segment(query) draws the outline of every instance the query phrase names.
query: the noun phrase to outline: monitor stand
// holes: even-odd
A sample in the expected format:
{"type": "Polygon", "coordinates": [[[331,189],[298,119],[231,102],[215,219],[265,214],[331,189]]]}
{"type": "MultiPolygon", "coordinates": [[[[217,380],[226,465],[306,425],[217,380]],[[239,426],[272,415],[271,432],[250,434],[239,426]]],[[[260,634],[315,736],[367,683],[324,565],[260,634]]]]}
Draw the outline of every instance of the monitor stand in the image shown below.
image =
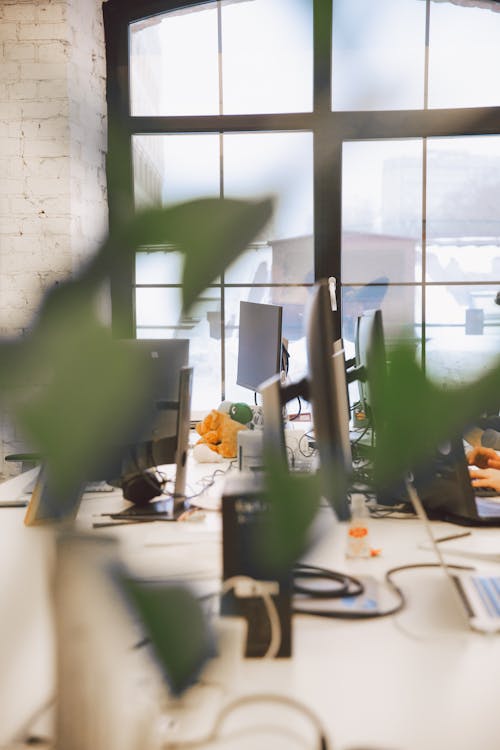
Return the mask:
{"type": "MultiPolygon", "coordinates": [[[[175,486],[173,494],[162,497],[163,487],[154,474],[149,474],[149,467],[133,474],[132,479],[135,483],[135,487],[129,487],[124,497],[134,504],[119,513],[109,514],[113,520],[137,521],[176,521],[191,508],[190,503],[185,494],[190,422],[190,411],[193,371],[193,367],[183,367],[180,372],[179,383],[179,401],[165,403],[161,408],[177,410],[177,430],[175,436],[167,436],[145,444],[144,456],[151,457],[150,465],[158,466],[168,463],[172,453],[175,460],[175,486]],[[157,501],[152,499],[161,496],[157,501]]],[[[137,468],[140,463],[136,454],[131,466],[137,468]]]]}

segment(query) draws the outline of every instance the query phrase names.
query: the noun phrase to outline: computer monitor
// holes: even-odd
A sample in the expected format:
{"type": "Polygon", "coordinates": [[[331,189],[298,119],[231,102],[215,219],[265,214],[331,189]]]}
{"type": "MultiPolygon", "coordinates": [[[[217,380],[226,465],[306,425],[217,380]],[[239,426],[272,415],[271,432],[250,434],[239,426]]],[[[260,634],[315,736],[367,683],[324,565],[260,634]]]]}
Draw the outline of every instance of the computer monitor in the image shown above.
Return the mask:
{"type": "Polygon", "coordinates": [[[186,475],[189,438],[193,371],[192,367],[182,367],[179,372],[177,400],[158,401],[159,410],[169,411],[175,417],[175,428],[173,433],[142,442],[129,447],[124,460],[122,481],[123,497],[134,504],[118,514],[112,514],[111,518],[125,518],[139,520],[177,520],[190,506],[189,500],[186,496],[186,475]],[[164,487],[162,478],[149,469],[156,469],[165,464],[175,464],[174,486],[172,491],[167,491],[164,487]],[[158,496],[163,496],[158,500],[151,501],[158,496]]]}
{"type": "Polygon", "coordinates": [[[279,461],[284,468],[288,468],[288,463],[284,430],[284,420],[282,390],[281,379],[280,375],[275,375],[261,383],[261,389],[264,419],[263,424],[263,447],[264,455],[268,456],[272,456],[275,461],[279,461]]]}
{"type": "Polygon", "coordinates": [[[131,339],[123,341],[124,345],[130,347],[144,359],[149,361],[152,377],[152,385],[150,389],[149,398],[153,410],[154,416],[152,423],[146,425],[142,433],[137,435],[136,442],[156,440],[176,434],[178,414],[175,408],[179,396],[179,374],[182,368],[189,366],[189,339],[131,339]],[[169,408],[169,404],[173,404],[174,408],[169,408]]]}
{"type": "MultiPolygon", "coordinates": [[[[176,518],[185,508],[186,461],[189,435],[193,369],[187,366],[189,355],[189,340],[125,340],[123,345],[139,352],[151,362],[151,379],[148,383],[148,418],[134,436],[123,445],[117,444],[107,452],[111,457],[103,466],[99,478],[121,483],[125,499],[144,504],[161,492],[161,484],[149,470],[165,464],[175,464],[174,488],[168,497],[169,514],[176,518]]],[[[52,492],[51,482],[43,466],[32,494],[25,518],[25,525],[71,520],[75,518],[79,507],[84,485],[65,496],[64,502],[52,492]]]]}
{"type": "Polygon", "coordinates": [[[344,521],[349,515],[347,493],[350,476],[352,472],[352,458],[349,428],[349,411],[344,353],[343,349],[335,345],[332,306],[328,281],[324,279],[315,284],[306,313],[306,340],[308,360],[309,397],[311,402],[316,445],[319,453],[320,471],[323,495],[333,507],[339,519],[344,521]]]}
{"type": "Polygon", "coordinates": [[[161,481],[148,471],[167,464],[175,464],[176,468],[173,491],[169,493],[175,501],[185,501],[186,463],[189,435],[193,369],[189,367],[181,367],[178,376],[178,390],[175,400],[158,401],[157,406],[162,415],[160,419],[167,423],[163,412],[168,412],[169,417],[174,419],[174,424],[168,433],[164,432],[160,433],[154,430],[152,435],[141,441],[127,446],[122,457],[121,483],[125,499],[144,505],[153,497],[161,493],[161,481]]]}
{"type": "Polygon", "coordinates": [[[373,377],[373,368],[385,366],[386,360],[386,350],[382,316],[382,311],[378,309],[364,311],[357,319],[355,330],[355,358],[360,400],[360,409],[366,418],[366,423],[376,433],[377,416],[374,412],[369,380],[373,377]]]}
{"type": "Polygon", "coordinates": [[[237,372],[236,383],[257,393],[261,384],[268,379],[281,371],[282,351],[282,306],[241,301],[240,306],[239,337],[237,372]]]}

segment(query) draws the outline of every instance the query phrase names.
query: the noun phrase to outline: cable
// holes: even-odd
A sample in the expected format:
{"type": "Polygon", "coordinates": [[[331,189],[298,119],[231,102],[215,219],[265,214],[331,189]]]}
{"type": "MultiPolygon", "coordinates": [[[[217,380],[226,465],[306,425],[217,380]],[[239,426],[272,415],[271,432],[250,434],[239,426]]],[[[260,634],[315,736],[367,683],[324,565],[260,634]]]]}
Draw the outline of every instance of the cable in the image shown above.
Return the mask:
{"type": "Polygon", "coordinates": [[[340,573],[321,567],[301,563],[294,566],[292,571],[293,579],[293,592],[311,596],[311,598],[338,598],[348,596],[356,596],[364,593],[364,586],[362,582],[357,579],[346,574],[340,573]],[[296,579],[324,580],[341,584],[331,588],[323,589],[312,588],[298,583],[296,579]]]}
{"type": "Polygon", "coordinates": [[[449,535],[442,537],[436,538],[433,540],[437,543],[453,540],[461,538],[468,536],[472,536],[470,531],[466,531],[466,532],[457,533],[449,535]]]}
{"type": "MultiPolygon", "coordinates": [[[[352,598],[363,594],[365,590],[363,582],[345,573],[340,573],[320,567],[303,564],[299,564],[293,569],[294,581],[294,592],[308,596],[310,600],[321,599],[335,599],[348,597],[352,598]],[[298,584],[295,580],[296,577],[301,578],[334,581],[341,585],[328,589],[318,589],[298,584]]],[[[377,611],[355,611],[351,609],[347,610],[317,610],[302,604],[293,606],[293,614],[299,614],[312,615],[326,618],[349,619],[372,619],[393,614],[403,607],[402,596],[395,608],[383,612],[377,611]]]]}
{"type": "Polygon", "coordinates": [[[288,375],[289,369],[290,354],[288,349],[285,345],[282,339],[281,348],[281,368],[285,375],[288,375]]]}
{"type": "Polygon", "coordinates": [[[232,589],[235,589],[237,585],[242,583],[251,585],[255,590],[255,595],[261,597],[264,603],[269,620],[271,633],[269,645],[267,650],[262,658],[274,658],[277,654],[281,645],[281,625],[278,612],[275,604],[270,594],[261,587],[261,582],[248,576],[238,575],[226,579],[223,583],[222,590],[222,594],[226,593],[232,589]]]}
{"type": "MultiPolygon", "coordinates": [[[[417,563],[393,568],[387,571],[385,575],[385,580],[387,584],[398,597],[398,601],[393,607],[383,611],[378,610],[372,611],[315,610],[301,605],[292,607],[294,614],[300,614],[313,615],[326,618],[351,619],[370,619],[392,615],[400,611],[407,603],[403,592],[392,579],[393,575],[404,570],[416,568],[440,567],[439,563],[417,563]]],[[[356,596],[364,592],[364,587],[361,581],[344,574],[313,566],[301,565],[296,567],[297,573],[300,577],[323,578],[337,581],[342,584],[339,588],[328,591],[321,591],[294,584],[294,590],[298,593],[303,593],[309,595],[311,599],[321,598],[326,599],[333,599],[346,596],[356,596]],[[345,582],[354,583],[355,590],[349,589],[345,582]]],[[[448,567],[460,570],[474,570],[469,566],[452,565],[448,567]]]]}
{"type": "Polygon", "coordinates": [[[200,490],[191,495],[186,496],[186,500],[190,501],[201,495],[208,489],[215,484],[216,478],[219,476],[223,476],[229,472],[233,467],[236,461],[231,461],[229,465],[226,469],[215,469],[211,474],[201,478],[198,482],[198,484],[203,484],[200,490]]]}
{"type": "MultiPolygon", "coordinates": [[[[328,750],[327,734],[319,718],[307,705],[287,696],[268,693],[263,693],[239,697],[223,707],[216,718],[212,728],[204,737],[194,740],[168,742],[162,747],[167,748],[198,748],[216,740],[226,719],[231,713],[240,708],[255,703],[273,703],[283,705],[300,712],[310,721],[316,731],[318,740],[317,750],[328,750]]],[[[248,731],[255,731],[256,727],[254,725],[249,727],[248,731]]],[[[284,729],[289,733],[290,730],[288,726],[284,729]]]]}
{"type": "Polygon", "coordinates": [[[36,709],[33,712],[16,732],[12,735],[12,739],[7,744],[8,746],[12,745],[16,745],[19,743],[29,743],[31,738],[29,734],[29,730],[38,719],[56,703],[57,697],[56,695],[52,695],[36,709]]]}
{"type": "MultiPolygon", "coordinates": [[[[385,579],[388,584],[400,597],[404,605],[406,602],[404,595],[400,588],[396,585],[392,579],[394,574],[405,570],[423,568],[441,568],[442,567],[440,563],[416,563],[396,567],[388,570],[385,575],[385,579]]],[[[475,567],[459,565],[448,565],[447,567],[452,569],[469,571],[474,570],[475,567]]]]}
{"type": "Polygon", "coordinates": [[[289,416],[289,421],[293,421],[298,419],[300,416],[302,412],[302,402],[300,396],[297,396],[296,398],[298,402],[298,409],[297,413],[290,417],[289,416]]]}
{"type": "Polygon", "coordinates": [[[309,441],[313,436],[312,431],[308,431],[303,434],[299,439],[298,444],[298,449],[302,456],[306,458],[310,458],[314,454],[316,449],[312,447],[307,442],[308,451],[305,451],[303,447],[303,443],[305,440],[309,441]]]}
{"type": "Polygon", "coordinates": [[[400,503],[400,504],[393,506],[376,505],[369,509],[370,511],[370,516],[374,518],[380,518],[393,517],[397,520],[417,520],[418,517],[408,503],[400,503]]]}
{"type": "MultiPolygon", "coordinates": [[[[363,429],[361,433],[356,438],[351,441],[351,446],[354,447],[358,444],[367,433],[370,428],[371,428],[371,424],[367,424],[363,429]]],[[[373,435],[372,438],[373,440],[373,435]]]]}

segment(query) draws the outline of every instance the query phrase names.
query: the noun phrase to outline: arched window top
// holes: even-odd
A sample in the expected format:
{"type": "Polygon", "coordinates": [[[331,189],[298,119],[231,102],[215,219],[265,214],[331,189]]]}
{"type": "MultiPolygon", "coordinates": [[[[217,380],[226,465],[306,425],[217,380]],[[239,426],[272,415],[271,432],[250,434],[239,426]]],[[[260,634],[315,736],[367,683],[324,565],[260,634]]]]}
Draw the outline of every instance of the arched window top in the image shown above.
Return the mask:
{"type": "Polygon", "coordinates": [[[209,2],[165,12],[130,24],[130,114],[138,116],[169,116],[270,113],[312,111],[313,61],[312,0],[239,0],[239,2],[209,2]]]}

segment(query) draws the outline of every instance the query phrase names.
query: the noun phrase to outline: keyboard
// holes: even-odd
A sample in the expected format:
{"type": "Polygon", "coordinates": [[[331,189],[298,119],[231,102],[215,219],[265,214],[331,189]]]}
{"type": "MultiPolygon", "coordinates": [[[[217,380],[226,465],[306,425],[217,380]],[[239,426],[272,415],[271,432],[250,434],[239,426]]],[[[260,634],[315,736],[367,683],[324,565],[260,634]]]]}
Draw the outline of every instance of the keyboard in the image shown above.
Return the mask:
{"type": "Polygon", "coordinates": [[[488,497],[499,496],[500,492],[498,490],[491,487],[474,487],[474,494],[478,497],[488,497]]]}
{"type": "Polygon", "coordinates": [[[99,492],[97,493],[104,492],[113,492],[116,488],[109,484],[105,480],[101,481],[88,482],[85,486],[84,491],[90,493],[99,492]]]}
{"type": "Polygon", "coordinates": [[[486,611],[490,617],[500,617],[500,576],[489,576],[480,575],[470,577],[476,590],[480,597],[486,611]]]}

